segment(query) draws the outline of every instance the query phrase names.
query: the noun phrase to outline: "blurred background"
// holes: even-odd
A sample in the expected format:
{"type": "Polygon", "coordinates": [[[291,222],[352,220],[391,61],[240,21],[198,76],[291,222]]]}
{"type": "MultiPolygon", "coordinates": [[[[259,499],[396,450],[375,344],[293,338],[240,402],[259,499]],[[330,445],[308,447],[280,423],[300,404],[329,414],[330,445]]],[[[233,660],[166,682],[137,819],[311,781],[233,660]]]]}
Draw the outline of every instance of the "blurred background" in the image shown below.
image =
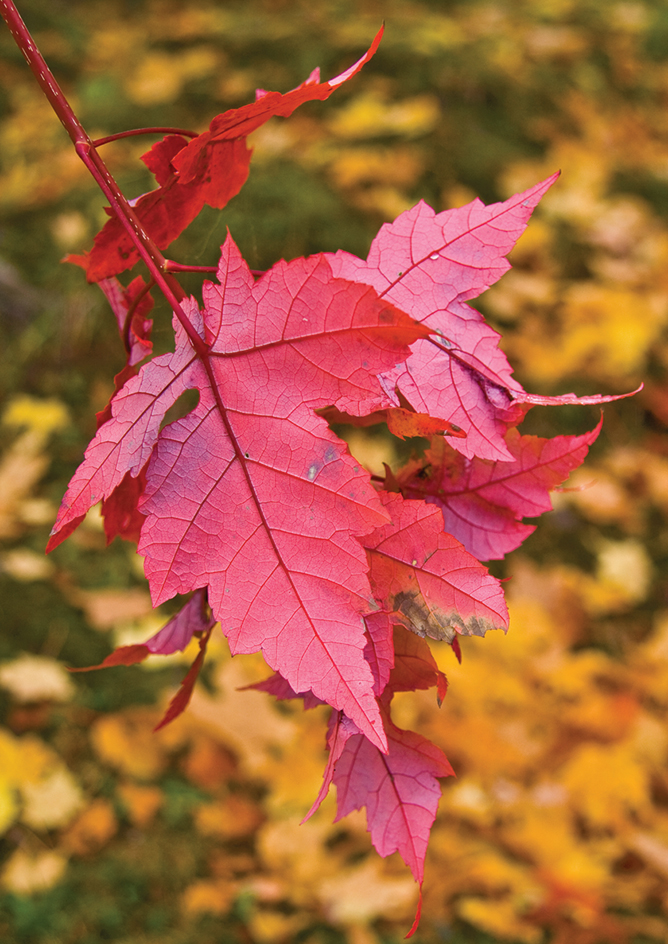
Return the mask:
{"type": "MultiPolygon", "coordinates": [[[[393,712],[398,725],[417,729],[443,748],[459,775],[446,783],[427,861],[421,941],[597,944],[668,940],[668,216],[668,9],[662,0],[317,0],[104,0],[26,0],[19,4],[29,27],[92,137],[152,124],[203,130],[215,114],[253,100],[255,87],[287,91],[319,65],[326,79],[361,56],[384,19],[387,33],[374,60],[326,103],[308,103],[289,120],[274,119],[249,139],[255,151],[248,184],[222,213],[207,209],[168,252],[177,261],[211,266],[228,227],[252,268],[266,268],[277,260],[341,247],[363,256],[379,226],[423,198],[438,211],[473,200],[498,201],[562,169],[511,257],[514,269],[476,303],[499,331],[518,378],[531,393],[620,393],[646,383],[641,395],[606,406],[603,432],[588,458],[520,551],[491,569],[508,580],[511,632],[462,640],[463,664],[434,647],[451,688],[440,711],[433,692],[398,695],[393,712]]],[[[176,603],[153,612],[134,546],[117,540],[108,550],[95,513],[48,559],[43,552],[55,512],[125,357],[103,293],[61,257],[87,248],[104,221],[103,202],[4,27],[0,31],[0,595],[0,937],[9,944],[235,944],[389,944],[400,941],[413,920],[417,889],[398,856],[381,861],[371,849],[363,812],[334,825],[334,797],[305,826],[298,825],[319,788],[324,762],[325,710],[303,711],[239,688],[268,674],[259,657],[231,658],[219,634],[188,713],[155,736],[151,731],[194,655],[151,659],[142,666],[71,676],[64,667],[96,664],[116,645],[143,641],[166,621],[176,603]]],[[[153,139],[135,138],[108,145],[103,153],[129,198],[152,186],[139,157],[153,139]]],[[[599,421],[595,407],[533,408],[521,429],[542,435],[582,433],[599,421]]],[[[401,458],[382,427],[350,436],[351,450],[374,471],[401,458]]],[[[169,314],[158,304],[154,336],[158,352],[170,346],[169,314]]]]}

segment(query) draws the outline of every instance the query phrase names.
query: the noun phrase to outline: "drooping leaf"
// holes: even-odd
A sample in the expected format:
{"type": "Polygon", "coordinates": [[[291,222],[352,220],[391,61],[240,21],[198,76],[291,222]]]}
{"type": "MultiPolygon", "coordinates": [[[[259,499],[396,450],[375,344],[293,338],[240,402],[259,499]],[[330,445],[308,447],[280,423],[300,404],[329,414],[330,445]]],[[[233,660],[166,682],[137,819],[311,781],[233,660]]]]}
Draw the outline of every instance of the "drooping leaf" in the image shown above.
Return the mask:
{"type": "Polygon", "coordinates": [[[160,630],[144,643],[118,647],[98,665],[80,668],[71,668],[71,672],[83,672],[118,666],[129,666],[144,661],[149,655],[158,653],[164,655],[171,654],[185,649],[195,633],[208,636],[215,622],[206,607],[206,597],[203,590],[196,592],[178,613],[160,630]]]}
{"type": "Polygon", "coordinates": [[[555,175],[502,203],[486,206],[477,199],[468,205],[437,214],[422,201],[382,228],[373,242],[366,261],[339,250],[333,257],[332,268],[337,275],[373,285],[380,294],[438,332],[429,339],[415,343],[410,360],[384,376],[389,391],[397,386],[417,411],[449,421],[467,434],[452,445],[466,456],[511,460],[503,438],[508,424],[514,425],[522,416],[522,409],[513,402],[523,392],[498,344],[499,335],[485,323],[481,314],[464,303],[495,283],[510,267],[506,257],[525,228],[534,207],[559,175],[555,175]]]}
{"type": "Polygon", "coordinates": [[[103,502],[101,511],[103,519],[107,545],[117,536],[134,543],[138,543],[143,523],[145,518],[138,508],[139,499],[143,493],[146,483],[145,468],[134,478],[129,472],[119,484],[103,502]]]}
{"type": "Polygon", "coordinates": [[[305,711],[326,703],[314,696],[313,692],[309,691],[299,693],[295,692],[285,678],[278,673],[275,673],[267,679],[243,687],[239,690],[254,690],[266,692],[279,700],[291,700],[299,698],[303,698],[303,704],[305,711]]]}
{"type": "Polygon", "coordinates": [[[391,692],[423,690],[436,686],[439,702],[442,702],[447,692],[447,680],[436,664],[428,644],[424,639],[406,630],[402,625],[395,625],[393,637],[395,661],[387,683],[391,692]]]}
{"type": "Polygon", "coordinates": [[[105,668],[120,666],[130,666],[141,662],[148,657],[150,651],[145,644],[137,644],[119,647],[111,653],[98,665],[76,668],[70,668],[69,672],[85,672],[105,668]]]}
{"type": "Polygon", "coordinates": [[[211,632],[211,628],[201,635],[199,643],[199,653],[182,681],[178,690],[171,700],[163,717],[154,730],[158,731],[179,716],[186,708],[192,696],[193,690],[203,664],[207,646],[211,632]]]}
{"type": "Polygon", "coordinates": [[[145,644],[151,653],[167,655],[185,649],[195,634],[205,634],[211,630],[215,621],[207,606],[206,594],[204,590],[197,590],[190,599],[161,630],[149,639],[145,644]]]}
{"type": "Polygon", "coordinates": [[[394,726],[385,707],[383,713],[389,748],[387,755],[383,754],[354,728],[350,720],[335,712],[328,736],[330,756],[321,791],[311,814],[327,793],[330,783],[334,782],[337,789],[337,821],[354,810],[366,808],[368,829],[373,845],[383,858],[398,851],[418,883],[422,883],[425,858],[430,830],[435,818],[442,790],[437,778],[452,776],[454,772],[443,752],[420,735],[394,726]]]}
{"type": "Polygon", "coordinates": [[[516,429],[508,430],[506,444],[513,461],[492,461],[475,458],[469,461],[453,450],[444,439],[435,437],[423,460],[416,460],[403,470],[399,477],[399,486],[406,497],[421,498],[438,506],[443,513],[445,530],[459,540],[471,554],[480,560],[498,559],[519,546],[525,538],[535,530],[535,526],[522,524],[522,517],[534,517],[552,509],[549,491],[561,484],[584,460],[590,446],[598,436],[603,420],[591,432],[578,436],[558,436],[550,439],[520,435],[516,429]]]}
{"type": "Polygon", "coordinates": [[[58,545],[60,533],[92,505],[111,494],[127,473],[135,476],[150,458],[140,510],[146,517],[139,544],[155,606],[174,595],[208,586],[211,607],[235,653],[262,650],[269,665],[287,679],[295,692],[308,691],[347,713],[367,736],[384,749],[385,740],[373,692],[373,678],[363,655],[365,641],[361,615],[374,607],[368,580],[366,554],[355,537],[378,526],[387,516],[366,475],[314,410],[331,403],[354,414],[385,407],[387,400],[375,375],[409,354],[406,345],[426,331],[366,286],[335,279],[324,256],[278,264],[256,283],[230,237],[222,251],[218,285],[205,284],[203,315],[192,300],[185,308],[208,348],[207,357],[197,356],[178,321],[176,352],[152,359],[112,401],[113,418],[99,430],[65,496],[48,548],[58,545]],[[166,412],[186,388],[199,390],[198,406],[183,419],[159,429],[166,412]]]}
{"type": "Polygon", "coordinates": [[[422,502],[403,500],[399,494],[380,493],[383,503],[392,520],[360,539],[369,554],[371,584],[378,602],[395,620],[420,636],[451,642],[457,633],[483,636],[487,630],[501,628],[505,631],[508,625],[508,613],[500,584],[456,539],[443,531],[442,516],[439,510],[422,502]]]}
{"type": "MultiPolygon", "coordinates": [[[[255,102],[216,116],[207,131],[188,141],[183,135],[170,134],[154,145],[141,159],[157,179],[158,188],[133,200],[133,208],[144,229],[159,249],[166,249],[196,217],[205,205],[221,209],[240,191],[248,176],[251,153],[245,138],[273,116],[287,117],[304,102],[327,99],[335,89],[356,74],[377,50],[383,31],[382,27],[368,51],[353,66],[329,81],[320,82],[318,68],[300,86],[284,94],[259,90],[255,102]]],[[[133,267],[140,258],[132,240],[118,218],[107,210],[111,218],[96,237],[92,251],[67,259],[85,268],[88,282],[99,282],[133,267]]]]}

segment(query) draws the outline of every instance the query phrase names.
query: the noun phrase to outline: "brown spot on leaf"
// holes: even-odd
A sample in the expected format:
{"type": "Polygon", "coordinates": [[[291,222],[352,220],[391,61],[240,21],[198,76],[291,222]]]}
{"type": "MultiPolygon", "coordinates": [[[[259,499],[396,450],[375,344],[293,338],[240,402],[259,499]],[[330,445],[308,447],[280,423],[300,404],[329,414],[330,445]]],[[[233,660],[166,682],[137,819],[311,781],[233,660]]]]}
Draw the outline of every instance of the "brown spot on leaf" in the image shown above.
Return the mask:
{"type": "Polygon", "coordinates": [[[446,613],[428,605],[423,596],[418,591],[402,592],[395,595],[393,602],[394,608],[394,617],[408,629],[419,636],[452,643],[457,634],[484,636],[487,631],[496,628],[489,620],[472,615],[464,619],[455,611],[446,613]]]}

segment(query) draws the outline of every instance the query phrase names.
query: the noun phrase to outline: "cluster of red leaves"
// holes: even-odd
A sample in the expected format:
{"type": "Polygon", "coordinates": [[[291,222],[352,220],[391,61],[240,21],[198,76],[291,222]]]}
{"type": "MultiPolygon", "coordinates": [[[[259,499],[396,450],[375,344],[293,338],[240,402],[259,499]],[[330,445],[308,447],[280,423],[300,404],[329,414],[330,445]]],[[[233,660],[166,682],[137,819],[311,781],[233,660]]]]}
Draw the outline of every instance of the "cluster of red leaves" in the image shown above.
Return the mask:
{"type": "MultiPolygon", "coordinates": [[[[203,306],[186,299],[174,320],[175,350],[138,366],[150,353],[147,286],[137,278],[125,290],[115,278],[140,258],[118,219],[110,219],[87,256],[75,259],[107,294],[128,352],[127,365],[60,508],[48,550],[70,535],[93,505],[101,501],[107,535],[137,540],[155,606],[177,594],[194,593],[181,612],[150,641],[116,650],[101,665],[133,664],[151,653],[174,653],[198,635],[201,650],[168,711],[164,724],[187,706],[214,622],[219,621],[233,654],[261,651],[275,674],[258,687],[280,698],[302,697],[306,708],[325,702],[333,707],[328,736],[329,760],[316,806],[335,782],[339,817],[365,806],[372,840],[381,856],[398,850],[419,883],[440,793],[438,778],[454,773],[442,752],[416,733],[398,729],[389,716],[394,692],[435,687],[440,702],[448,689],[425,639],[447,640],[459,658],[458,634],[483,636],[488,629],[507,629],[507,611],[501,586],[479,561],[504,557],[534,529],[521,520],[551,509],[549,492],[582,462],[601,425],[584,436],[547,439],[521,435],[516,428],[534,402],[576,402],[572,394],[550,400],[531,396],[516,382],[495,333],[467,303],[510,268],[506,258],[555,176],[502,203],[486,206],[479,201],[437,214],[422,202],[381,228],[365,261],[343,252],[280,262],[256,281],[230,236],[222,248],[216,281],[203,284],[203,306]],[[326,423],[343,415],[361,426],[380,416],[397,436],[431,436],[430,451],[377,487],[326,423]],[[164,425],[167,412],[186,390],[197,390],[200,402],[184,418],[164,425]]],[[[222,208],[246,180],[250,156],[245,137],[273,115],[287,116],[305,100],[326,98],[372,56],[381,37],[352,69],[323,84],[316,73],[291,93],[258,92],[256,102],[216,117],[207,131],[191,139],[169,134],[143,157],[159,186],[133,203],[141,224],[160,249],[170,244],[206,204],[222,208]]]]}

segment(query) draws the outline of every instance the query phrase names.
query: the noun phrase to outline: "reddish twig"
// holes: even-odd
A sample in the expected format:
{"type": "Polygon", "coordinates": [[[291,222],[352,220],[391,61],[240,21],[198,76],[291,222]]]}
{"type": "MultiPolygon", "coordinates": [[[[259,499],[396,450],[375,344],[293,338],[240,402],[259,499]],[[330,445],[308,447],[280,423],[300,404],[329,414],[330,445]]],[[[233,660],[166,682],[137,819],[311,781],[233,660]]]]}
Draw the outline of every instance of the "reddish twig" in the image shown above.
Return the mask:
{"type": "Polygon", "coordinates": [[[98,147],[111,142],[124,138],[134,136],[152,134],[174,134],[193,138],[198,136],[197,132],[177,128],[165,127],[152,127],[146,128],[134,129],[116,133],[92,141],[93,147],[98,147]]]}
{"type": "Polygon", "coordinates": [[[36,45],[12,0],[0,0],[0,12],[42,90],[70,137],[77,153],[109,201],[111,207],[132,240],[155,282],[162,292],[187,334],[196,352],[204,358],[207,353],[206,345],[190,322],[182,308],[180,302],[186,294],[176,279],[165,270],[165,258],[143,227],[72,108],[36,45]]]}

